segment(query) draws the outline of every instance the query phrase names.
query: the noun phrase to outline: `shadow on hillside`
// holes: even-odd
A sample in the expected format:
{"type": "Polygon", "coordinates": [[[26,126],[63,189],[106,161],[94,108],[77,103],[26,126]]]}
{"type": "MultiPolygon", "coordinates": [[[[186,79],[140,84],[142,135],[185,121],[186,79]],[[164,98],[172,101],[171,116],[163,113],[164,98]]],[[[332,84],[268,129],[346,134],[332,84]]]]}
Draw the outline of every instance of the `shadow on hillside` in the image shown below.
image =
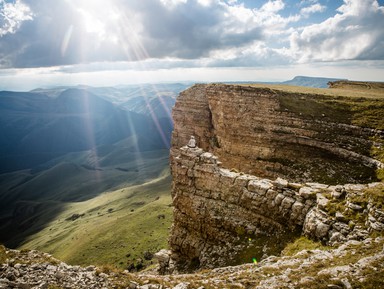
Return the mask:
{"type": "Polygon", "coordinates": [[[107,192],[130,186],[142,184],[158,177],[168,168],[168,150],[160,150],[135,153],[118,150],[106,150],[105,155],[97,160],[97,164],[83,161],[90,156],[82,152],[75,155],[67,156],[71,162],[65,158],[60,159],[46,168],[40,167],[39,169],[22,171],[0,175],[0,181],[2,185],[0,189],[0,242],[11,248],[19,247],[35,234],[46,228],[48,224],[56,220],[66,209],[71,203],[87,201],[107,192]]]}

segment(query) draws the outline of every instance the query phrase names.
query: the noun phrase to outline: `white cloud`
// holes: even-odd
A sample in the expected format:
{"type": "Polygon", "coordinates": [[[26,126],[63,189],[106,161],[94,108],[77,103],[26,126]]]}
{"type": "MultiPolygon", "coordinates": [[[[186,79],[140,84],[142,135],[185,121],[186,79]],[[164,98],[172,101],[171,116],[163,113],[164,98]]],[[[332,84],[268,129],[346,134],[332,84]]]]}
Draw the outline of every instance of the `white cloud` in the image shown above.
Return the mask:
{"type": "Polygon", "coordinates": [[[305,7],[300,10],[300,14],[304,16],[305,17],[309,17],[309,15],[315,13],[322,12],[326,10],[326,6],[322,5],[318,3],[312,5],[311,6],[305,7]]]}
{"type": "MultiPolygon", "coordinates": [[[[129,62],[132,68],[138,70],[144,68],[165,69],[179,67],[233,67],[237,66],[250,67],[269,67],[277,65],[356,59],[363,60],[384,59],[384,21],[384,8],[372,0],[347,0],[324,22],[308,26],[304,17],[312,17],[314,13],[325,12],[325,4],[331,1],[308,0],[293,2],[278,0],[263,1],[261,6],[253,3],[255,8],[249,8],[250,3],[242,0],[62,0],[21,0],[29,5],[30,9],[19,0],[10,5],[14,8],[19,5],[23,5],[30,10],[18,9],[22,16],[14,16],[15,20],[35,18],[22,26],[13,25],[14,30],[19,32],[0,39],[0,68],[53,66],[98,63],[129,62]],[[26,12],[37,11],[36,17],[26,12]]],[[[5,1],[0,0],[2,12],[5,1]]],[[[96,71],[98,66],[91,66],[96,71]]]]}
{"type": "Polygon", "coordinates": [[[377,1],[373,0],[344,0],[344,4],[338,9],[339,13],[321,23],[308,26],[294,33],[290,37],[291,50],[299,62],[320,61],[334,61],[358,59],[384,59],[384,45],[383,41],[384,37],[384,7],[378,5],[377,1]]]}
{"type": "Polygon", "coordinates": [[[167,7],[172,7],[173,9],[173,7],[178,5],[179,4],[184,4],[188,1],[186,0],[160,0],[160,1],[163,5],[167,7]]]}
{"type": "Polygon", "coordinates": [[[10,33],[15,33],[20,27],[23,22],[29,20],[33,20],[33,14],[29,7],[20,1],[22,0],[17,0],[13,3],[6,2],[5,0],[0,0],[0,37],[10,33]]]}
{"type": "Polygon", "coordinates": [[[285,5],[283,1],[281,0],[268,0],[268,2],[263,5],[260,10],[268,14],[272,13],[273,14],[278,12],[284,9],[285,5]]]}

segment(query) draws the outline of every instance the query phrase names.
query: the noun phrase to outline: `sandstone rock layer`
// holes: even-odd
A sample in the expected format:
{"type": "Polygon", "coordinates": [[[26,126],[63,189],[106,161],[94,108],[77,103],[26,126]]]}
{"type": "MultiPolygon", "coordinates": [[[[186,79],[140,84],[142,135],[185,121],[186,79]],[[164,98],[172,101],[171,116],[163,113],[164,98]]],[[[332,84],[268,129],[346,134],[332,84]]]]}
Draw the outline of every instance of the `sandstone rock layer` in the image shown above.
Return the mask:
{"type": "Polygon", "coordinates": [[[384,191],[383,183],[374,183],[363,185],[352,184],[332,186],[316,183],[292,183],[280,178],[274,180],[264,179],[251,175],[231,171],[222,167],[217,157],[199,148],[190,148],[186,146],[177,150],[178,155],[173,155],[171,164],[173,178],[172,193],[174,209],[174,223],[169,241],[172,252],[172,261],[181,270],[202,267],[213,267],[251,262],[253,258],[259,260],[269,255],[279,254],[286,244],[302,234],[330,245],[343,243],[349,240],[364,240],[373,231],[380,232],[384,230],[384,212],[381,207],[382,203],[371,199],[369,194],[365,195],[364,191],[374,187],[384,191]]]}
{"type": "Polygon", "coordinates": [[[363,240],[373,231],[383,231],[382,207],[367,197],[363,201],[364,190],[381,184],[370,181],[376,180],[375,170],[384,164],[371,157],[371,148],[374,143],[382,145],[384,132],[371,128],[364,128],[347,123],[337,122],[338,117],[326,115],[336,111],[322,111],[323,104],[314,102],[315,96],[289,94],[284,92],[251,87],[213,84],[209,85],[196,85],[180,94],[173,111],[174,127],[170,160],[173,179],[172,192],[174,211],[174,223],[169,241],[172,264],[181,270],[202,267],[212,267],[250,262],[264,258],[269,255],[278,254],[285,244],[301,234],[328,244],[337,244],[350,240],[363,240]],[[308,111],[303,110],[304,116],[293,106],[299,100],[305,106],[306,101],[310,102],[313,115],[308,115],[308,111]],[[192,148],[185,146],[192,135],[196,138],[198,147],[192,148]],[[335,184],[355,183],[363,180],[365,185],[339,185],[335,184]],[[356,215],[362,216],[355,220],[356,215]]]}
{"type": "Polygon", "coordinates": [[[346,104],[330,105],[331,98],[319,100],[321,96],[290,93],[263,88],[220,84],[200,85],[194,86],[180,94],[173,110],[174,128],[172,139],[172,149],[177,149],[187,144],[191,135],[195,136],[199,147],[218,156],[223,163],[224,167],[263,177],[273,178],[281,177],[300,182],[313,181],[330,184],[345,183],[364,183],[376,180],[375,170],[383,164],[371,157],[371,150],[374,143],[372,139],[376,137],[382,146],[384,142],[384,131],[352,125],[350,121],[351,109],[346,104]]]}

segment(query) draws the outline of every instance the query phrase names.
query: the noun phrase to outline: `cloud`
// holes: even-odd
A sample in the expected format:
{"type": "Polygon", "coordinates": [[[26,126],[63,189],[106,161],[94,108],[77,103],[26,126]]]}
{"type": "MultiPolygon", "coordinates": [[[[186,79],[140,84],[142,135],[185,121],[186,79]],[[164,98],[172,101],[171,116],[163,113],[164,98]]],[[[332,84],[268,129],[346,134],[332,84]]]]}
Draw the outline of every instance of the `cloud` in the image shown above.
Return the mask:
{"type": "Polygon", "coordinates": [[[305,7],[300,10],[300,14],[307,18],[311,14],[325,11],[326,10],[326,6],[322,5],[318,3],[312,5],[311,6],[305,7]]]}
{"type": "MultiPolygon", "coordinates": [[[[24,0],[37,16],[27,25],[21,26],[17,33],[6,39],[0,39],[0,48],[2,52],[0,66],[5,67],[29,67],[50,66],[103,61],[136,61],[151,58],[173,58],[192,59],[208,57],[212,51],[234,47],[245,47],[263,38],[263,30],[252,11],[236,3],[232,4],[225,3],[218,0],[149,0],[145,1],[137,0],[126,1],[120,0],[58,0],[53,2],[48,0],[24,0]]],[[[282,1],[271,1],[276,4],[282,1]]]]}
{"type": "Polygon", "coordinates": [[[378,2],[374,0],[344,0],[344,4],[337,9],[338,13],[334,16],[329,18],[321,23],[308,26],[299,31],[294,32],[290,37],[290,46],[294,56],[299,62],[322,61],[335,61],[359,59],[362,60],[380,60],[384,59],[384,29],[384,7],[378,5],[378,2]]]}
{"type": "Polygon", "coordinates": [[[0,68],[21,68],[62,66],[83,68],[88,65],[89,69],[102,69],[106,67],[122,69],[121,63],[127,62],[132,69],[153,69],[180,67],[212,67],[253,66],[257,67],[317,61],[336,61],[348,59],[384,59],[383,7],[373,0],[347,0],[327,19],[320,23],[304,26],[304,18],[319,12],[329,13],[322,1],[306,0],[290,6],[288,1],[276,0],[265,1],[257,8],[250,8],[241,0],[57,0],[18,0],[9,5],[21,13],[10,13],[6,15],[18,15],[11,29],[0,38],[0,68]]]}
{"type": "Polygon", "coordinates": [[[0,0],[0,37],[1,37],[7,34],[12,34],[16,32],[20,27],[24,21],[33,20],[33,14],[28,6],[23,3],[19,0],[17,0],[13,3],[6,2],[5,0],[0,0]]]}

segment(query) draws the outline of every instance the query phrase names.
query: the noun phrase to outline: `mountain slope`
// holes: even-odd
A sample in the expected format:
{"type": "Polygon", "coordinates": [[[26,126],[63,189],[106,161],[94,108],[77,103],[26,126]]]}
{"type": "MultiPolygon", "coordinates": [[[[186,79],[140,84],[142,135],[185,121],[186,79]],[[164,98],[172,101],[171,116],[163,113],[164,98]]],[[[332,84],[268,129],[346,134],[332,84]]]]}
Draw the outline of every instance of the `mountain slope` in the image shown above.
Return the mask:
{"type": "MultiPolygon", "coordinates": [[[[45,90],[41,89],[28,93],[14,92],[0,92],[0,175],[0,241],[14,248],[25,242],[33,240],[35,235],[55,221],[61,213],[67,212],[68,204],[90,201],[107,192],[147,183],[160,177],[168,165],[168,151],[172,122],[169,115],[163,113],[161,109],[147,107],[152,113],[129,111],[119,104],[130,98],[141,99],[132,95],[126,96],[127,88],[96,88],[82,87],[72,88],[62,87],[45,90]]],[[[151,95],[151,102],[156,104],[158,95],[151,95]]],[[[166,178],[161,182],[169,186],[170,180],[166,178]]],[[[166,109],[170,111],[172,103],[168,102],[166,109]]],[[[164,241],[167,237],[165,233],[160,240],[164,241]]]]}
{"type": "Polygon", "coordinates": [[[338,80],[343,80],[341,79],[334,78],[314,77],[300,76],[296,76],[292,79],[287,81],[281,82],[281,84],[286,85],[302,86],[318,88],[327,88],[329,82],[337,81],[338,80]]]}
{"type": "Polygon", "coordinates": [[[56,98],[52,98],[43,95],[30,93],[13,93],[3,92],[0,96],[0,130],[3,136],[0,145],[0,172],[7,172],[32,167],[69,152],[79,151],[91,149],[101,145],[111,144],[134,135],[139,143],[135,150],[142,151],[166,148],[172,127],[172,123],[168,120],[127,111],[117,107],[110,102],[85,90],[75,89],[67,89],[56,98]]]}

